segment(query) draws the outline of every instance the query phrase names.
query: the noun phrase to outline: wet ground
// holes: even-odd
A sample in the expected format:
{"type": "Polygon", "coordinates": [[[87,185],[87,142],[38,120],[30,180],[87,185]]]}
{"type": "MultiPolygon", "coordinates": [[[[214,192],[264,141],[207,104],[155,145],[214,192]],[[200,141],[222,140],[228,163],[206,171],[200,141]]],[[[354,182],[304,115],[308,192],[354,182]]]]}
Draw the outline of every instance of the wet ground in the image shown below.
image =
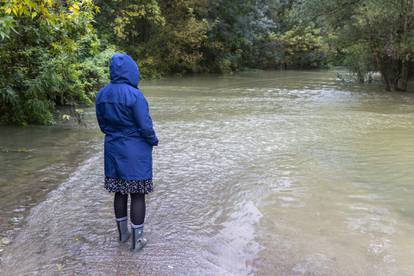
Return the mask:
{"type": "Polygon", "coordinates": [[[414,95],[403,93],[382,93],[379,87],[342,86],[336,83],[334,72],[251,72],[232,76],[167,79],[143,83],[142,89],[149,101],[161,145],[154,150],[155,192],[148,197],[148,208],[145,230],[150,244],[139,254],[131,254],[126,245],[118,245],[112,211],[112,198],[102,187],[103,169],[102,138],[93,119],[93,109],[87,110],[87,129],[49,128],[33,131],[1,128],[1,161],[5,164],[0,189],[7,200],[1,200],[1,230],[12,243],[2,247],[0,270],[2,275],[44,274],[142,275],[414,275],[414,224],[413,183],[414,148],[411,143],[414,132],[414,95]],[[30,194],[32,199],[18,201],[30,194]]]}

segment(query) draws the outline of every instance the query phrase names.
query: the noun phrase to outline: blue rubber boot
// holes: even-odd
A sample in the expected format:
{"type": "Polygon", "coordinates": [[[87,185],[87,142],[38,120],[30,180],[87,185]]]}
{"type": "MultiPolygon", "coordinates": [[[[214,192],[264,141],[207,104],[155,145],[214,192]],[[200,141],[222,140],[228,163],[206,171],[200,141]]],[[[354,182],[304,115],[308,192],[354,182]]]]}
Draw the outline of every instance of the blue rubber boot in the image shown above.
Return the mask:
{"type": "Polygon", "coordinates": [[[119,241],[123,243],[127,241],[128,240],[130,236],[130,232],[128,230],[128,218],[126,217],[122,217],[124,218],[118,218],[116,219],[119,236],[119,241]]]}
{"type": "Polygon", "coordinates": [[[147,239],[143,238],[144,229],[144,225],[143,224],[137,225],[131,224],[132,239],[132,243],[131,250],[132,251],[136,252],[141,250],[147,243],[147,239]]]}

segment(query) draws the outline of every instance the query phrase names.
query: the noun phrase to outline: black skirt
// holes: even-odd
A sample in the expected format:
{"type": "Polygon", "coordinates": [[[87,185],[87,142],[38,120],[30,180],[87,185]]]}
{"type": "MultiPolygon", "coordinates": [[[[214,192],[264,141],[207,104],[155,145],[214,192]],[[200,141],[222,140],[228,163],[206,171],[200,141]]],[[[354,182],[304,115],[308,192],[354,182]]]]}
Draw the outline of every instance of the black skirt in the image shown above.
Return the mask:
{"type": "Polygon", "coordinates": [[[144,180],[127,180],[119,179],[115,178],[105,177],[104,185],[105,189],[109,192],[119,192],[123,194],[134,193],[147,194],[153,191],[153,184],[152,179],[144,180]]]}

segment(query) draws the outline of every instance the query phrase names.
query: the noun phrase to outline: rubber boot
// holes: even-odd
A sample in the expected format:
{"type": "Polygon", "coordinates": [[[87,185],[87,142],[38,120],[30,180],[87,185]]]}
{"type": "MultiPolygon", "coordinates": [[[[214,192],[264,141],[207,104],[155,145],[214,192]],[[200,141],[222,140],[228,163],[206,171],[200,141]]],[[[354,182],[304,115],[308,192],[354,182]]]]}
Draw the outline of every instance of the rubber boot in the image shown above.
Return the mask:
{"type": "Polygon", "coordinates": [[[141,250],[147,243],[147,241],[143,236],[144,225],[143,224],[137,225],[131,224],[132,239],[132,243],[131,250],[132,251],[136,252],[141,250]]]}
{"type": "Polygon", "coordinates": [[[126,242],[130,236],[130,232],[128,230],[128,218],[126,217],[122,217],[124,218],[118,218],[116,219],[118,231],[119,233],[119,241],[122,242],[126,242]]]}

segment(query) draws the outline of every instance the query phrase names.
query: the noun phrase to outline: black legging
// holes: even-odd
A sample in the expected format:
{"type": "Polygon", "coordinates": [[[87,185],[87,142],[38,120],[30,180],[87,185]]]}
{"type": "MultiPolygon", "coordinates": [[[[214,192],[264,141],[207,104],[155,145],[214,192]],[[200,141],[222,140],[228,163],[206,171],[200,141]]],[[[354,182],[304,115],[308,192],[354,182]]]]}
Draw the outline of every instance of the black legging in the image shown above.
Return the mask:
{"type": "MultiPolygon", "coordinates": [[[[131,193],[130,217],[132,224],[139,225],[144,223],[146,206],[145,201],[145,195],[137,193],[131,193]]],[[[114,205],[115,217],[118,218],[127,217],[127,212],[128,194],[122,194],[116,191],[114,199],[114,205]]]]}

